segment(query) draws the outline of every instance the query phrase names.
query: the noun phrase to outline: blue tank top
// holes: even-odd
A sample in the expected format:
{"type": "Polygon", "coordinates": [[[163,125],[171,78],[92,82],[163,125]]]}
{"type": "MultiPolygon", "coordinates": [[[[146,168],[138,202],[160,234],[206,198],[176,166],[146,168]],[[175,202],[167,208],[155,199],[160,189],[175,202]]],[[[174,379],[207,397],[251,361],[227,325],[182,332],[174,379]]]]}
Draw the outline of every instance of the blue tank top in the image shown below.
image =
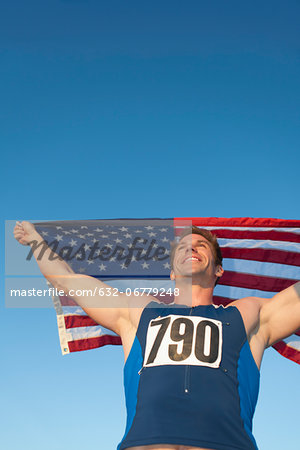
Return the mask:
{"type": "Polygon", "coordinates": [[[127,415],[127,423],[124,437],[117,450],[123,450],[129,447],[156,444],[188,445],[219,450],[252,450],[257,448],[252,432],[252,420],[257,400],[259,385],[259,371],[254,360],[248,343],[243,321],[237,308],[211,305],[192,307],[172,304],[168,306],[151,301],[143,311],[132,347],[124,368],[124,379],[127,415]]]}

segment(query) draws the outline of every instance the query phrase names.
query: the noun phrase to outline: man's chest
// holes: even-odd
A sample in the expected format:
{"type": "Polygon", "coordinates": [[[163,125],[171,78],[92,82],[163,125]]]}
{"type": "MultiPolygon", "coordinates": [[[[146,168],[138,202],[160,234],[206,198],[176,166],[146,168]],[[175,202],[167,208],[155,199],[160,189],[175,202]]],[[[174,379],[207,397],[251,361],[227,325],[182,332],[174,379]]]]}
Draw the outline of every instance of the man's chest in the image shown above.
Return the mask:
{"type": "Polygon", "coordinates": [[[176,366],[203,366],[213,368],[219,368],[221,363],[227,360],[232,362],[238,359],[241,348],[248,341],[242,317],[237,307],[227,307],[211,305],[202,305],[191,307],[179,306],[175,305],[167,308],[157,307],[147,308],[143,313],[135,336],[139,342],[143,358],[143,366],[147,367],[171,365],[176,366]]]}
{"type": "Polygon", "coordinates": [[[256,341],[256,330],[259,323],[259,306],[251,299],[243,299],[231,303],[229,307],[219,307],[215,309],[212,304],[209,308],[196,307],[179,310],[161,308],[161,312],[155,312],[151,315],[151,309],[147,312],[148,318],[143,317],[143,311],[136,311],[134,323],[129,326],[122,337],[123,346],[126,360],[138,330],[139,337],[143,343],[144,360],[148,365],[165,364],[191,364],[218,365],[222,355],[224,344],[227,348],[239,345],[238,340],[242,338],[245,332],[255,360],[259,367],[262,354],[261,347],[256,341]],[[238,314],[233,315],[234,319],[227,312],[238,309],[238,314]]]}

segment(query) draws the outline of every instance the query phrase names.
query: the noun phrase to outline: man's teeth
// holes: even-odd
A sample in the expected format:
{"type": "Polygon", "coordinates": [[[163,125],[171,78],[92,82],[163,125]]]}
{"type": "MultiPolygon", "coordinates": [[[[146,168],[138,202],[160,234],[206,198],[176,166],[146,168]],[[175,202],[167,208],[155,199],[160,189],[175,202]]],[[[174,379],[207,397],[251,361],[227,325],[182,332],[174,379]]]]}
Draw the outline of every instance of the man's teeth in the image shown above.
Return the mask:
{"type": "Polygon", "coordinates": [[[199,259],[194,257],[189,257],[191,258],[187,258],[186,261],[199,261],[199,259]]]}

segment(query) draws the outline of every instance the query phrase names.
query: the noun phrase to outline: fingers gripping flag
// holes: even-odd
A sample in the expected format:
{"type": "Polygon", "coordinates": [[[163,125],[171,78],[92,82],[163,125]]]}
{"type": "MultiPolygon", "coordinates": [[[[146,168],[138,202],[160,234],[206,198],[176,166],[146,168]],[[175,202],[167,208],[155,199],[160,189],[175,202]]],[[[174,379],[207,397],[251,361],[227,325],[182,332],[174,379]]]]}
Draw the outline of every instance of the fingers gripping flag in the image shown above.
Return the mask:
{"type": "MultiPolygon", "coordinates": [[[[175,286],[170,280],[170,243],[179,236],[185,227],[193,225],[211,230],[217,237],[222,251],[224,273],[214,291],[213,303],[225,305],[237,299],[250,296],[269,298],[300,280],[300,221],[258,218],[177,218],[175,219],[124,219],[52,222],[35,224],[38,231],[48,243],[54,245],[53,250],[65,258],[75,272],[96,277],[110,286],[120,290],[148,287],[151,295],[158,296],[164,292],[169,294],[160,296],[159,300],[169,302],[173,300],[171,293],[175,286]]],[[[85,314],[83,310],[70,298],[54,296],[53,300],[56,311],[62,354],[100,347],[109,344],[117,345],[122,343],[120,337],[100,326],[85,314]]],[[[300,329],[295,334],[277,343],[273,347],[284,356],[300,364],[300,329]]]]}

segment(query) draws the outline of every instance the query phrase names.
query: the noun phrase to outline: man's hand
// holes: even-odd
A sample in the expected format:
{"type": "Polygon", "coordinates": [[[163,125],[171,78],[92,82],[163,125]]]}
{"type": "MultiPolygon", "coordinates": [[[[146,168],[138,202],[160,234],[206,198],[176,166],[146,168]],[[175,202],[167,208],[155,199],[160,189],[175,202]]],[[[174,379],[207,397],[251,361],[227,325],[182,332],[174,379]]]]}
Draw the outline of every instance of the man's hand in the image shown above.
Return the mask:
{"type": "Polygon", "coordinates": [[[15,238],[20,244],[25,245],[29,245],[30,242],[36,239],[38,234],[37,233],[35,228],[34,225],[29,222],[25,221],[21,222],[17,221],[14,230],[14,236],[15,238]]]}

